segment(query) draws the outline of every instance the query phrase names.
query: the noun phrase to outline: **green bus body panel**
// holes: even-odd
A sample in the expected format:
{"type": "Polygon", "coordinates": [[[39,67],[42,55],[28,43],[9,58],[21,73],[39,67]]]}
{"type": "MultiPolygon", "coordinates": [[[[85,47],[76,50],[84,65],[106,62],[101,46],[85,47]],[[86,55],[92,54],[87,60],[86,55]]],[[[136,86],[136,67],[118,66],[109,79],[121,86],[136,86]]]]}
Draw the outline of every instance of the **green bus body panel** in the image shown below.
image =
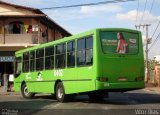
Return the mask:
{"type": "Polygon", "coordinates": [[[29,51],[38,49],[39,48],[43,48],[49,46],[58,45],[56,44],[64,43],[69,41],[76,40],[79,38],[84,38],[82,37],[93,35],[93,63],[91,66],[87,66],[70,68],[57,69],[38,71],[26,73],[21,73],[19,77],[15,78],[14,85],[15,92],[16,91],[20,91],[21,89],[22,82],[25,82],[27,84],[29,92],[55,93],[54,89],[55,87],[55,83],[58,81],[64,82],[63,83],[65,89],[65,93],[68,94],[86,92],[97,90],[110,89],[130,89],[143,88],[144,86],[144,81],[135,81],[136,76],[137,77],[143,77],[144,79],[144,65],[143,52],[142,39],[141,35],[139,31],[127,29],[117,28],[108,28],[104,29],[96,29],[83,33],[62,39],[55,41],[30,48],[29,48],[16,52],[16,57],[22,57],[22,54],[29,51]],[[135,55],[128,55],[108,54],[104,54],[101,47],[100,34],[99,36],[100,31],[116,31],[120,30],[128,32],[135,32],[139,34],[139,53],[135,55]],[[98,81],[97,78],[99,77],[107,77],[108,81],[104,82],[98,81]],[[55,76],[54,73],[59,70],[63,71],[63,75],[59,76],[55,76]],[[127,81],[119,81],[118,79],[119,77],[123,77],[127,78],[127,81]],[[38,74],[40,72],[41,72],[42,80],[37,80],[38,74]]]}
{"type": "MultiPolygon", "coordinates": [[[[138,33],[139,35],[139,53],[135,55],[123,54],[104,54],[102,50],[98,50],[98,73],[99,71],[98,76],[103,77],[109,78],[108,79],[108,84],[117,84],[117,85],[109,85],[107,89],[112,87],[112,88],[116,89],[117,88],[125,88],[129,87],[129,84],[134,84],[136,77],[140,77],[144,78],[144,62],[143,49],[141,35],[142,34],[138,33]],[[122,77],[124,77],[128,80],[123,82],[118,80],[120,79],[122,77]],[[118,83],[119,84],[123,85],[122,86],[118,86],[118,83]],[[126,81],[126,83],[128,84],[124,85],[126,81]]],[[[138,86],[130,85],[133,86],[129,88],[137,88],[135,87],[143,88],[144,86],[144,82],[143,84],[137,82],[135,85],[141,84],[142,85],[138,86]]],[[[132,30],[120,29],[120,31],[132,32],[136,32],[132,30]]],[[[105,31],[108,29],[102,29],[96,34],[99,36],[100,31],[105,31]]],[[[101,44],[100,41],[98,41],[99,43],[96,45],[100,48],[97,49],[101,49],[101,45],[98,45],[99,44],[101,44]]],[[[109,31],[116,31],[113,29],[109,29],[109,31]]],[[[97,89],[99,89],[98,85],[96,84],[97,89]]],[[[99,37],[98,39],[100,39],[99,37]]]]}

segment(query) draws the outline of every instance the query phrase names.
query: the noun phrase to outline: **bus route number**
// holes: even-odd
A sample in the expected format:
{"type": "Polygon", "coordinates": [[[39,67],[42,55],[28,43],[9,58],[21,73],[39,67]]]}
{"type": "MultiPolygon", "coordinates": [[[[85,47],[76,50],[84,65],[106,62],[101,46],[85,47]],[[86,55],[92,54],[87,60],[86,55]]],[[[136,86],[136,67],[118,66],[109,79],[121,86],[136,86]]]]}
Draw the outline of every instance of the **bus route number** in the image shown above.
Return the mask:
{"type": "Polygon", "coordinates": [[[54,76],[63,76],[63,70],[55,70],[54,72],[54,76]]]}

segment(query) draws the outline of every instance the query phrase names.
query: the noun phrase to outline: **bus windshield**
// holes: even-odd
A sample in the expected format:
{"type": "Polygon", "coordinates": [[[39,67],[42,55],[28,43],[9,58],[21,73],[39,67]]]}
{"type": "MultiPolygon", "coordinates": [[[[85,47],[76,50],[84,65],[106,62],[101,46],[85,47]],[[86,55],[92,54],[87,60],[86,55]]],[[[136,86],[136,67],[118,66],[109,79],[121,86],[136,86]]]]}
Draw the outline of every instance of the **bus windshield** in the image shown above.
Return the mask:
{"type": "Polygon", "coordinates": [[[138,33],[129,32],[117,31],[102,31],[100,32],[100,36],[102,47],[103,53],[108,54],[118,53],[119,54],[137,54],[138,52],[138,33]]]}
{"type": "Polygon", "coordinates": [[[17,58],[16,59],[16,66],[15,73],[19,73],[21,70],[21,58],[19,57],[17,58]]]}

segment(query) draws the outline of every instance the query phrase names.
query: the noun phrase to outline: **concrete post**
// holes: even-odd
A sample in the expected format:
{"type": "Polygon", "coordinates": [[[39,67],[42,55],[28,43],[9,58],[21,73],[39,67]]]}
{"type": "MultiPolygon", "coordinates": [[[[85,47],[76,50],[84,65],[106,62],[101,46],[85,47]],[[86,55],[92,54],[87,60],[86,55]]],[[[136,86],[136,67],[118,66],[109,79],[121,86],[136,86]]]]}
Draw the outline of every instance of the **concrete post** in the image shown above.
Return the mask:
{"type": "Polygon", "coordinates": [[[7,92],[8,88],[8,74],[5,74],[4,73],[3,78],[4,82],[3,80],[4,86],[4,91],[7,92]]]}
{"type": "Polygon", "coordinates": [[[0,72],[0,86],[2,86],[2,74],[0,72]]]}

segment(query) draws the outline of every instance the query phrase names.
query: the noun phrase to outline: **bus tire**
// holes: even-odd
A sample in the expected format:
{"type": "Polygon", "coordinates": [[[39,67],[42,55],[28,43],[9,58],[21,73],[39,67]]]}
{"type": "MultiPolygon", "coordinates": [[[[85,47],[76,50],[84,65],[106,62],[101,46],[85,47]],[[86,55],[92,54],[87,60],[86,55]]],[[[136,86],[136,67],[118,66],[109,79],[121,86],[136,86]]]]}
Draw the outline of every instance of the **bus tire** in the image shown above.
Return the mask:
{"type": "Polygon", "coordinates": [[[62,82],[59,82],[56,86],[56,99],[60,102],[66,102],[67,100],[67,95],[65,95],[65,90],[62,82]]]}
{"type": "Polygon", "coordinates": [[[28,89],[26,84],[23,84],[21,88],[21,93],[23,97],[29,99],[29,98],[33,98],[35,94],[36,93],[32,93],[28,92],[28,89]]]}

